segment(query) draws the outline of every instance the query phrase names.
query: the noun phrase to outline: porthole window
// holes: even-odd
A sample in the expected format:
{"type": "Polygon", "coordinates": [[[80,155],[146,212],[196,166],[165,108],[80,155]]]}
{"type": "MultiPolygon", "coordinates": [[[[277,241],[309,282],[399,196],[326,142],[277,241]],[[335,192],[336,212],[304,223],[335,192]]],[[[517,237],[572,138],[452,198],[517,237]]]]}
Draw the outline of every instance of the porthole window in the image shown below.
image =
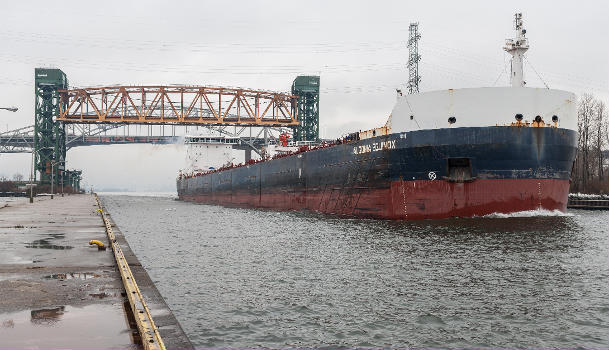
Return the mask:
{"type": "Polygon", "coordinates": [[[453,115],[453,117],[449,117],[448,119],[448,123],[451,124],[452,124],[456,123],[456,119],[453,115]]]}
{"type": "Polygon", "coordinates": [[[557,115],[553,115],[552,118],[552,120],[554,123],[558,122],[559,119],[557,115]]]}
{"type": "Polygon", "coordinates": [[[522,121],[523,119],[523,115],[521,114],[517,114],[516,113],[515,118],[517,121],[522,121]]]}
{"type": "Polygon", "coordinates": [[[414,116],[412,115],[410,115],[410,120],[413,120],[414,118],[414,116]]]}
{"type": "Polygon", "coordinates": [[[542,122],[543,121],[541,117],[542,116],[537,115],[535,118],[535,122],[538,123],[542,122]]]}

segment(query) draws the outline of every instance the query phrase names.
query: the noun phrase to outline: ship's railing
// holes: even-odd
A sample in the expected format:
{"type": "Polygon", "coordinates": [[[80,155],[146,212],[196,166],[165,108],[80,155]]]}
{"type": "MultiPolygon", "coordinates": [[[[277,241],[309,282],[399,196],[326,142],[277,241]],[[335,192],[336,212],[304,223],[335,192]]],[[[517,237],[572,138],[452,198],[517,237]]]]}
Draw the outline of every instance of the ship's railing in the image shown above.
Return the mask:
{"type": "Polygon", "coordinates": [[[366,139],[374,137],[387,135],[391,133],[391,128],[387,126],[382,126],[384,127],[369,129],[370,130],[360,131],[359,134],[359,139],[366,139]]]}
{"type": "Polygon", "coordinates": [[[549,127],[558,128],[559,124],[559,118],[557,115],[553,115],[551,119],[551,123],[546,123],[540,115],[536,115],[531,123],[527,120],[523,120],[524,118],[522,114],[517,114],[515,117],[516,121],[509,124],[509,126],[526,127],[549,127]]]}
{"type": "Polygon", "coordinates": [[[568,203],[568,208],[577,209],[588,209],[605,210],[609,210],[609,200],[605,199],[575,199],[569,198],[568,203]]]}
{"type": "Polygon", "coordinates": [[[196,171],[188,173],[181,170],[178,175],[177,179],[180,180],[184,178],[191,178],[241,167],[246,166],[281,158],[297,155],[302,153],[335,146],[343,143],[347,143],[356,140],[347,140],[339,139],[333,142],[329,142],[323,141],[320,143],[312,145],[302,145],[298,147],[296,151],[277,154],[272,157],[264,157],[258,160],[252,159],[249,160],[244,163],[232,164],[215,169],[211,169],[207,171],[196,171]]]}

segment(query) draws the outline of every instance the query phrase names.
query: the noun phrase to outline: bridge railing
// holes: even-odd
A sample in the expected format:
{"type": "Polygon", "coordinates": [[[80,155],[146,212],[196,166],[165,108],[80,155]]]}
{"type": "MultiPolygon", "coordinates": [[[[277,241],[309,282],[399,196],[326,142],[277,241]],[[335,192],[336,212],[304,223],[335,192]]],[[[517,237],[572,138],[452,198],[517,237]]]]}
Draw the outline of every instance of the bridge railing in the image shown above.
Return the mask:
{"type": "Polygon", "coordinates": [[[196,86],[115,86],[107,87],[63,90],[59,91],[61,100],[58,120],[70,123],[117,123],[150,124],[201,125],[287,126],[298,125],[297,112],[298,96],[272,92],[242,89],[196,86]]]}

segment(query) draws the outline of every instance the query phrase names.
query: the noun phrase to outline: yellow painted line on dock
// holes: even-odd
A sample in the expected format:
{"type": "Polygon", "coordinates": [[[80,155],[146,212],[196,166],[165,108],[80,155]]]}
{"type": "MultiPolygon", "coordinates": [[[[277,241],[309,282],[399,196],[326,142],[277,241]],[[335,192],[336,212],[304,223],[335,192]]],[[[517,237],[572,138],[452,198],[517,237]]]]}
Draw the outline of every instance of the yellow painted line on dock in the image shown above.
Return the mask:
{"type": "Polygon", "coordinates": [[[146,350],[165,350],[166,348],[138,286],[120,247],[116,240],[109,220],[104,212],[97,195],[94,195],[107,232],[122,279],[129,302],[136,321],[143,345],[146,350]]]}

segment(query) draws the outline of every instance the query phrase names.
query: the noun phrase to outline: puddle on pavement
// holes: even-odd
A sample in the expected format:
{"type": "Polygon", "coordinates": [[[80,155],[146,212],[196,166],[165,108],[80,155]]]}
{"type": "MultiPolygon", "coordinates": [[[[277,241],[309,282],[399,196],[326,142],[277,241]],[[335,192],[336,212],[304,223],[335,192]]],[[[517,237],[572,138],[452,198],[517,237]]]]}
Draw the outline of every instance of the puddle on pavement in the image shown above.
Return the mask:
{"type": "Polygon", "coordinates": [[[74,279],[78,279],[83,280],[102,277],[102,275],[94,273],[88,272],[80,272],[78,273],[60,273],[44,276],[44,278],[49,279],[69,280],[74,279]]]}
{"type": "Polygon", "coordinates": [[[89,305],[81,308],[69,306],[54,306],[33,310],[29,310],[12,313],[0,314],[0,330],[1,348],[14,349],[41,348],[84,348],[107,349],[115,348],[128,349],[141,349],[133,341],[132,330],[127,323],[124,308],[120,303],[115,305],[99,304],[89,305]]]}
{"type": "Polygon", "coordinates": [[[6,254],[4,254],[0,252],[0,262],[3,264],[31,264],[35,262],[32,259],[24,258],[18,256],[6,254]]]}
{"type": "Polygon", "coordinates": [[[94,298],[101,299],[103,299],[107,297],[112,296],[114,295],[103,292],[99,292],[101,293],[91,293],[88,295],[94,298]]]}
{"type": "Polygon", "coordinates": [[[132,310],[128,300],[123,301],[123,310],[126,316],[126,321],[131,329],[131,338],[133,343],[136,344],[142,344],[142,340],[140,335],[138,331],[137,330],[137,324],[132,310]]]}
{"type": "Polygon", "coordinates": [[[50,237],[32,241],[32,242],[25,245],[26,248],[48,249],[61,250],[72,249],[72,246],[51,244],[53,243],[49,242],[53,239],[61,239],[66,236],[63,234],[51,234],[50,237]]]}
{"type": "Polygon", "coordinates": [[[4,274],[0,274],[0,282],[3,281],[20,279],[24,277],[25,276],[21,274],[17,274],[3,273],[4,274]]]}
{"type": "Polygon", "coordinates": [[[50,326],[59,321],[65,310],[65,306],[60,306],[55,308],[39,309],[31,311],[31,323],[39,325],[46,325],[50,326]]]}

